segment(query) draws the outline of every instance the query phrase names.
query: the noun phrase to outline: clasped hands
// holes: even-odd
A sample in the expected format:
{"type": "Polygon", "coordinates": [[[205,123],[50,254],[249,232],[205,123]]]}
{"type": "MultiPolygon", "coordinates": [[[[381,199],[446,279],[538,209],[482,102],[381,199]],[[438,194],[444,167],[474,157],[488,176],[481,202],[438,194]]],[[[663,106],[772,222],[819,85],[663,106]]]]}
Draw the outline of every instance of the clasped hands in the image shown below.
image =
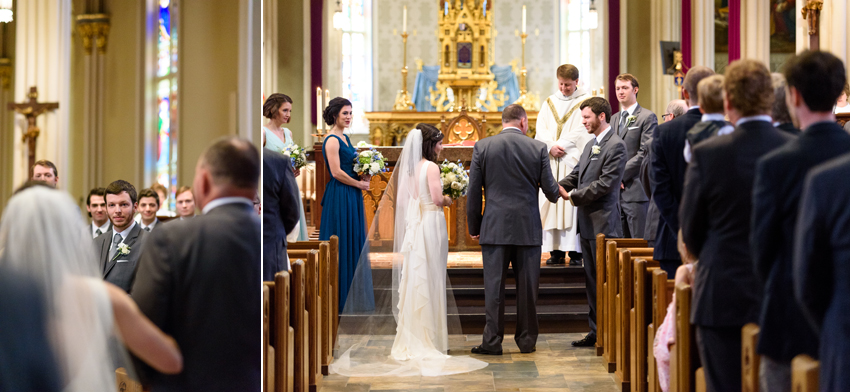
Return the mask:
{"type": "Polygon", "coordinates": [[[569,201],[570,199],[569,193],[566,191],[564,187],[559,185],[559,194],[562,199],[569,201]]]}
{"type": "Polygon", "coordinates": [[[554,145],[549,151],[550,155],[555,158],[559,158],[563,157],[566,154],[565,149],[558,145],[554,145]]]}

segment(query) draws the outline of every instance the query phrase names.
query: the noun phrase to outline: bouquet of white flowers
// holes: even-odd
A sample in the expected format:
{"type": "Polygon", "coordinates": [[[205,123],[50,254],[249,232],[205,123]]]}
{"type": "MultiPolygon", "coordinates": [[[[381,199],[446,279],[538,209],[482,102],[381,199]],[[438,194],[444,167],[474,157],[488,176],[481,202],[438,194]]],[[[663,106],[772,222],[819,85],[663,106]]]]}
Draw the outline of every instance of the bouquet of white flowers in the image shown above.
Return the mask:
{"type": "Polygon", "coordinates": [[[293,143],[284,148],[281,152],[285,155],[290,157],[292,165],[295,169],[299,169],[307,165],[306,150],[298,145],[293,143]]]}
{"type": "Polygon", "coordinates": [[[453,200],[466,195],[469,185],[469,175],[464,169],[462,164],[459,160],[457,163],[445,161],[440,166],[440,176],[444,195],[449,195],[453,200]]]}
{"type": "Polygon", "coordinates": [[[360,175],[368,175],[373,176],[387,171],[387,159],[378,151],[373,148],[362,151],[355,157],[354,162],[353,170],[360,175]]]}

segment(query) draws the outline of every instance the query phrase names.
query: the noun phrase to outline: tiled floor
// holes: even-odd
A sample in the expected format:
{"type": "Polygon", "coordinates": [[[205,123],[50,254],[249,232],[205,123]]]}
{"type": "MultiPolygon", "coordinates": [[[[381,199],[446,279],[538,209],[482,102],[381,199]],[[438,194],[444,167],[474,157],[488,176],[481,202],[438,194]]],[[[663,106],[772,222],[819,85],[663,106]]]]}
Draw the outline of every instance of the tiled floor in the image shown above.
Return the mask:
{"type": "MultiPolygon", "coordinates": [[[[348,378],[337,375],[325,376],[321,392],[351,391],[429,391],[499,391],[544,392],[565,391],[569,392],[588,391],[617,391],[613,375],[607,372],[601,358],[595,355],[595,348],[572,348],[570,342],[581,338],[583,334],[548,334],[539,336],[535,354],[520,354],[511,336],[507,336],[503,345],[504,355],[496,356],[474,355],[474,357],[490,363],[489,367],[473,372],[441,377],[348,378]]],[[[453,346],[464,346],[463,352],[451,351],[451,355],[470,355],[470,348],[480,343],[480,335],[470,335],[458,342],[452,337],[453,346]]],[[[383,336],[372,339],[371,344],[391,346],[392,341],[383,336]]]]}

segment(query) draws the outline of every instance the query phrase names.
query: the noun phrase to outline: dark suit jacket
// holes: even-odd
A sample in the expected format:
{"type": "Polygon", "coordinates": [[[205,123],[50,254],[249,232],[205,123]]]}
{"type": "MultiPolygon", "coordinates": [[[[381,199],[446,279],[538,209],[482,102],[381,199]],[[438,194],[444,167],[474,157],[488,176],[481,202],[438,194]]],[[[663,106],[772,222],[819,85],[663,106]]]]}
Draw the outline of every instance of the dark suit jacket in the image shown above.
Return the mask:
{"type": "Polygon", "coordinates": [[[626,164],[622,181],[625,189],[620,191],[620,199],[625,202],[648,202],[649,198],[643,190],[639,174],[641,165],[645,158],[650,147],[649,143],[658,125],[657,116],[649,110],[637,104],[633,114],[637,119],[624,129],[620,129],[620,117],[629,114],[622,110],[612,116],[610,124],[613,130],[625,143],[627,149],[626,164]]]}
{"type": "Polygon", "coordinates": [[[792,270],[794,229],[805,176],[812,167],[850,151],[850,135],[834,122],[821,122],[811,126],[795,140],[768,154],[757,162],[753,197],[752,230],[751,245],[756,274],[765,285],[765,289],[759,322],[760,330],[758,353],[768,355],[775,360],[790,362],[797,354],[805,353],[817,359],[818,337],[793,298],[793,275],[792,270]]]}
{"type": "Polygon", "coordinates": [[[286,235],[295,227],[299,220],[297,185],[291,169],[290,158],[274,151],[263,149],[263,156],[263,277],[263,281],[272,281],[275,273],[287,269],[286,262],[286,235]]]}
{"type": "Polygon", "coordinates": [[[469,235],[480,235],[479,243],[483,245],[501,245],[542,246],[542,224],[538,208],[538,189],[542,190],[549,201],[556,202],[559,196],[559,187],[551,172],[546,144],[527,137],[517,128],[505,128],[498,134],[481,140],[475,143],[470,168],[470,180],[467,198],[467,216],[469,235]],[[486,203],[486,208],[482,213],[482,187],[486,203]]]}
{"type": "Polygon", "coordinates": [[[753,270],[753,263],[750,250],[750,219],[752,215],[752,192],[757,159],[787,142],[791,138],[764,121],[750,121],[737,126],[731,134],[713,137],[695,146],[686,177],[686,182],[679,215],[682,219],[683,239],[689,250],[698,257],[693,296],[692,322],[697,325],[712,327],[737,327],[757,320],[762,294],[762,285],[753,270]]]}
{"type": "Polygon", "coordinates": [[[259,324],[261,319],[260,300],[260,245],[261,231],[259,219],[250,204],[233,203],[223,205],[193,219],[171,222],[152,232],[142,257],[132,295],[141,310],[151,321],[177,341],[184,359],[183,372],[177,375],[162,375],[143,365],[140,373],[151,381],[152,391],[260,391],[260,351],[257,346],[261,340],[259,324]]]}
{"type": "Polygon", "coordinates": [[[114,234],[113,228],[97,237],[94,241],[102,273],[105,281],[112,283],[128,292],[130,291],[138,268],[138,262],[142,253],[145,241],[149,233],[141,229],[140,224],[136,223],[125,239],[123,243],[130,247],[130,253],[125,256],[118,256],[115,261],[109,260],[109,252],[114,234]]]}
{"type": "Polygon", "coordinates": [[[795,136],[799,136],[801,132],[801,130],[796,128],[792,123],[781,123],[776,126],[776,128],[789,134],[790,135],[795,136]]]}
{"type": "Polygon", "coordinates": [[[62,391],[63,381],[48,337],[47,310],[42,291],[37,288],[35,282],[6,268],[0,268],[0,392],[19,392],[23,391],[42,392],[62,391]]]}
{"type": "Polygon", "coordinates": [[[820,361],[820,391],[850,391],[850,375],[846,365],[850,359],[850,342],[847,338],[847,332],[850,325],[850,267],[850,248],[847,235],[850,225],[850,211],[847,207],[847,202],[850,198],[850,189],[846,180],[850,177],[850,155],[845,155],[811,169],[804,182],[795,234],[793,269],[795,296],[803,311],[820,337],[819,357],[820,361]]]}
{"type": "MultiPolygon", "coordinates": [[[[650,170],[651,154],[651,149],[649,149],[646,156],[641,164],[640,173],[641,184],[644,192],[649,198],[650,201],[647,210],[646,220],[644,232],[644,239],[652,245],[656,239],[660,218],[660,213],[651,192],[650,170]]],[[[651,146],[653,138],[650,138],[647,142],[647,146],[651,146]]]]}
{"type": "Polygon", "coordinates": [[[700,122],[702,115],[698,109],[691,109],[684,114],[658,126],[651,144],[652,153],[650,167],[650,177],[653,197],[661,215],[658,227],[653,258],[657,260],[680,260],[677,245],[677,241],[679,226],[679,209],[684,183],[685,172],[687,165],[683,155],[687,133],[696,123],[700,122]]]}
{"type": "Polygon", "coordinates": [[[622,225],[619,202],[620,185],[626,163],[626,145],[611,129],[604,137],[599,145],[600,153],[595,155],[591,153],[595,140],[591,140],[587,143],[578,164],[570,174],[560,180],[559,184],[569,191],[574,189],[570,197],[577,210],[578,231],[582,238],[592,240],[597,234],[602,233],[609,237],[622,237],[622,225]]]}

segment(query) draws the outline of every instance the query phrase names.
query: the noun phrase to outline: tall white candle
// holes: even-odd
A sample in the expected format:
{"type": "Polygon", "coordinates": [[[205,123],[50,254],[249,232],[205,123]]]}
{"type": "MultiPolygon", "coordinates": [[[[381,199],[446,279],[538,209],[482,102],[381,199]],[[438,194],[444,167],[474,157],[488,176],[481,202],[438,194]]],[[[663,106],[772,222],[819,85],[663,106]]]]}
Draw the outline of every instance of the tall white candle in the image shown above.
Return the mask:
{"type": "Polygon", "coordinates": [[[527,6],[523,5],[522,12],[522,33],[526,33],[526,7],[527,6]]]}
{"type": "MultiPolygon", "coordinates": [[[[325,89],[324,100],[324,105],[326,108],[329,104],[330,99],[329,96],[329,90],[327,89],[325,89]]],[[[324,129],[328,129],[326,127],[326,124],[323,124],[324,129]]],[[[324,108],[323,109],[324,111],[324,108]]]]}
{"type": "Polygon", "coordinates": [[[406,4],[403,8],[403,32],[407,32],[407,9],[406,4]]]}
{"type": "Polygon", "coordinates": [[[322,105],[322,91],[321,87],[317,87],[316,94],[317,115],[316,120],[317,131],[321,131],[323,122],[322,119],[323,106],[322,105]]]}

